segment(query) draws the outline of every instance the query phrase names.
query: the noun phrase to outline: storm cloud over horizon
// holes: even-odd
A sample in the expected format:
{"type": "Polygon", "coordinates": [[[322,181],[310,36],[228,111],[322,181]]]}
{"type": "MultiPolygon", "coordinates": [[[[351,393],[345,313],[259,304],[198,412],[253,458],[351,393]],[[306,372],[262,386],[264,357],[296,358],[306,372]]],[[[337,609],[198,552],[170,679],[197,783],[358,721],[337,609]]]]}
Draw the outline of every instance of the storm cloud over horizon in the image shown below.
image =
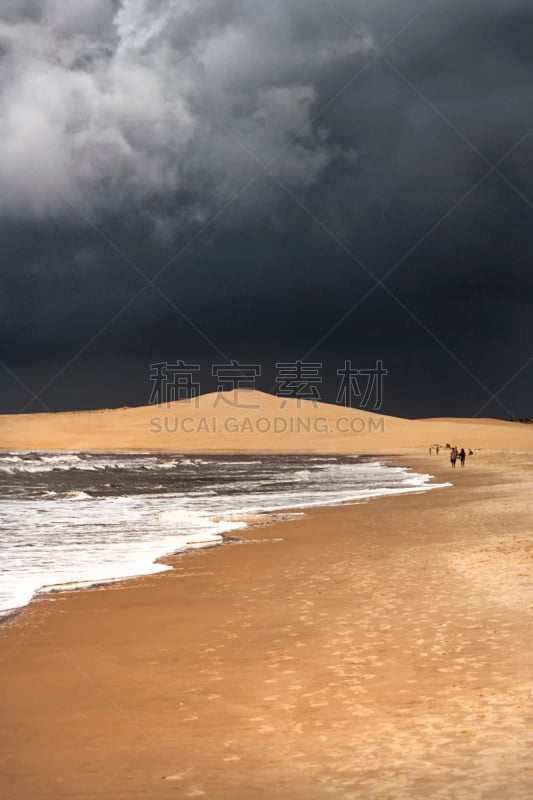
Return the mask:
{"type": "Polygon", "coordinates": [[[3,243],[0,276],[0,412],[145,403],[149,399],[148,364],[178,358],[201,364],[207,390],[212,389],[211,364],[234,359],[263,365],[262,389],[271,389],[275,361],[302,359],[324,362],[324,400],[336,399],[335,370],[347,359],[364,368],[381,359],[388,370],[383,411],[410,416],[457,415],[532,416],[533,182],[532,6],[524,0],[489,1],[425,0],[245,0],[75,0],[4,0],[0,9],[0,225],[3,243]]]}

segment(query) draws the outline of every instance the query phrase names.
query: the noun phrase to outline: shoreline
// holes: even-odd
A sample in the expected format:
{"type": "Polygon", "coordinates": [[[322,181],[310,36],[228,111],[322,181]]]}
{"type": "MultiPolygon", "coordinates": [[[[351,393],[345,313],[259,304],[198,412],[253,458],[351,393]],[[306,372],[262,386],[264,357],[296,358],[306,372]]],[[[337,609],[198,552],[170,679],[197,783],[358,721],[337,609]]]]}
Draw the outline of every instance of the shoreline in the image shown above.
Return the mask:
{"type": "MultiPolygon", "coordinates": [[[[95,589],[40,596],[0,630],[3,655],[0,672],[9,692],[3,698],[2,771],[11,798],[79,797],[130,798],[176,796],[221,799],[286,798],[411,798],[441,796],[519,798],[531,796],[533,781],[526,752],[533,738],[528,730],[533,654],[527,610],[530,603],[530,468],[526,457],[488,454],[459,472],[447,492],[420,491],[362,503],[308,509],[303,518],[241,530],[237,542],[163,559],[173,570],[95,589]]],[[[407,455],[402,463],[450,480],[448,459],[407,455]]]]}
{"type": "MultiPolygon", "coordinates": [[[[155,568],[159,564],[166,570],[174,568],[169,563],[174,558],[182,556],[191,551],[209,549],[238,541],[238,534],[240,530],[271,525],[295,515],[304,515],[316,508],[328,508],[340,505],[353,505],[395,495],[429,491],[435,488],[446,488],[434,485],[432,479],[419,487],[410,487],[387,490],[386,494],[347,500],[342,500],[320,503],[298,503],[277,509],[260,510],[252,514],[245,512],[227,512],[226,516],[219,515],[215,510],[209,520],[216,523],[226,523],[233,526],[229,531],[218,534],[219,540],[208,539],[204,542],[196,541],[178,550],[165,552],[146,563],[144,570],[128,575],[105,578],[80,577],[61,583],[43,584],[36,589],[28,602],[23,605],[0,610],[0,625],[10,621],[21,613],[36,600],[47,596],[127,583],[157,574],[165,570],[155,568]]],[[[403,466],[393,454],[365,454],[364,458],[389,466],[401,467],[406,473],[417,472],[409,467],[403,466]]],[[[77,456],[81,454],[72,451],[64,454],[77,456]]],[[[197,454],[200,459],[214,454],[197,454]]],[[[170,495],[168,499],[171,503],[175,499],[170,495]]],[[[267,494],[264,502],[268,502],[267,494]]]]}

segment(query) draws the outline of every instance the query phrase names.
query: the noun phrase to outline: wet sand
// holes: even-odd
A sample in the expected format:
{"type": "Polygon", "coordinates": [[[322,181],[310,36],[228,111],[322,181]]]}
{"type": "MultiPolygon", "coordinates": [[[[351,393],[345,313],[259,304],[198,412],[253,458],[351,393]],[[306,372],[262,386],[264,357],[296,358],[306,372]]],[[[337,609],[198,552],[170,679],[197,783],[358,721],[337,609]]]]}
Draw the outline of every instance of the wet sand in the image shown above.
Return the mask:
{"type": "Polygon", "coordinates": [[[0,627],[2,739],[0,745],[2,784],[6,798],[115,798],[205,797],[214,800],[357,798],[428,798],[472,800],[533,797],[532,487],[533,472],[528,455],[497,453],[474,457],[452,474],[445,452],[438,457],[410,456],[400,460],[456,484],[446,489],[312,511],[294,521],[250,529],[234,544],[172,559],[175,570],[113,587],[40,598],[11,622],[0,627]]]}

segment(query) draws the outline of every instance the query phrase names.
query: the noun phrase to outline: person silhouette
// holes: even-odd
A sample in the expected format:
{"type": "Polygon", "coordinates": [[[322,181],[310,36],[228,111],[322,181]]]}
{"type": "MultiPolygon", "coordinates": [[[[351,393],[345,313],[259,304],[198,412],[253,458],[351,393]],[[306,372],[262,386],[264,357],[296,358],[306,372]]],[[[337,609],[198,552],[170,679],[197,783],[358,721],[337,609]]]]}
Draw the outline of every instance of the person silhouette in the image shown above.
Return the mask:
{"type": "Polygon", "coordinates": [[[455,446],[451,448],[450,459],[452,468],[455,468],[458,454],[458,451],[456,446],[455,446]]]}
{"type": "Polygon", "coordinates": [[[463,449],[462,447],[459,453],[459,458],[461,465],[461,467],[464,467],[466,455],[464,447],[463,449]]]}

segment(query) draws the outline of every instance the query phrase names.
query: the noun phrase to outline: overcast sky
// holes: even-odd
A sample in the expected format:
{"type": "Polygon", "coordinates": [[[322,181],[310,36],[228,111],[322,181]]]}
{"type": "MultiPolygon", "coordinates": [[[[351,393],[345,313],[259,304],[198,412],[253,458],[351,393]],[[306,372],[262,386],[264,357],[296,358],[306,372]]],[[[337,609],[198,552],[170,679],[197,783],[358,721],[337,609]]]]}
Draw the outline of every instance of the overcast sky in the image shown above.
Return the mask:
{"type": "Polygon", "coordinates": [[[337,370],[348,360],[363,370],[382,360],[386,370],[383,411],[404,416],[471,415],[532,418],[533,361],[533,168],[533,4],[526,0],[145,0],[2,0],[0,9],[0,223],[2,239],[0,285],[0,412],[147,404],[150,394],[150,363],[181,360],[201,366],[202,391],[215,389],[210,367],[234,359],[263,368],[257,388],[274,389],[277,361],[323,362],[321,397],[334,402],[338,388],[337,370]]]}

